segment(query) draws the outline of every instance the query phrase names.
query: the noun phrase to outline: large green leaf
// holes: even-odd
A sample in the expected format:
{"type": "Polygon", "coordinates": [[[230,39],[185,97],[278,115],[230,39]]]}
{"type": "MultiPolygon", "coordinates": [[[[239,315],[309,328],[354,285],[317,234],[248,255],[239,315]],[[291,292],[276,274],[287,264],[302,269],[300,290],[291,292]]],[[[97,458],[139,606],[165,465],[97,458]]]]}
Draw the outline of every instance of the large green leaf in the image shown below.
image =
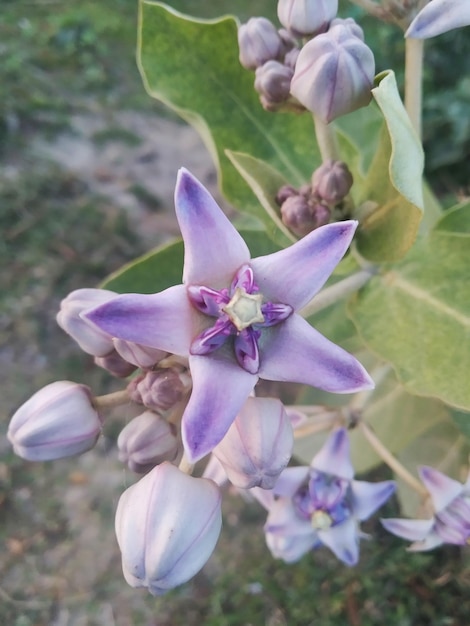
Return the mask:
{"type": "Polygon", "coordinates": [[[374,97],[384,116],[384,120],[379,143],[361,190],[361,201],[368,204],[363,207],[359,207],[358,216],[361,222],[361,227],[358,233],[358,249],[365,258],[374,262],[393,261],[401,259],[414,243],[422,217],[423,205],[422,188],[423,154],[420,142],[412,127],[399,95],[393,72],[386,72],[376,78],[380,83],[373,90],[374,97]]]}
{"type": "Polygon", "coordinates": [[[237,21],[232,17],[225,17],[218,20],[197,20],[182,15],[158,2],[140,1],[140,31],[138,53],[139,66],[148,92],[172,108],[198,130],[210,151],[218,168],[223,192],[236,207],[243,211],[257,210],[257,200],[226,156],[225,151],[242,152],[267,162],[281,173],[291,184],[298,185],[309,179],[312,171],[320,162],[320,157],[314,138],[313,124],[310,115],[275,114],[264,111],[253,87],[254,74],[242,68],[238,60],[237,21]]]}
{"type": "Polygon", "coordinates": [[[373,278],[352,300],[349,307],[350,314],[367,346],[382,358],[392,363],[400,379],[412,393],[439,398],[451,405],[466,410],[470,410],[470,304],[469,285],[470,247],[469,243],[470,205],[465,205],[444,216],[430,235],[417,244],[401,263],[373,278]]]}

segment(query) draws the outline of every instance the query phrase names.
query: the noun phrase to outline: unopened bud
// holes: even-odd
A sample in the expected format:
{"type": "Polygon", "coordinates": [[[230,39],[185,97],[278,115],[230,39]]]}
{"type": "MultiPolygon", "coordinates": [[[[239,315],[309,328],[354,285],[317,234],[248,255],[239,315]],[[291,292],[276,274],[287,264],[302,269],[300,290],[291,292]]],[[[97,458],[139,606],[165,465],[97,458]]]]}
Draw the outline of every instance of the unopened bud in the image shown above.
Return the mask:
{"type": "Polygon", "coordinates": [[[255,81],[254,85],[257,92],[260,94],[262,103],[265,108],[275,106],[289,99],[290,95],[290,85],[294,73],[292,69],[277,61],[270,60],[256,69],[255,81]]]}
{"type": "Polygon", "coordinates": [[[110,353],[102,357],[95,357],[94,361],[96,365],[106,370],[111,374],[119,378],[126,378],[135,371],[136,367],[122,358],[117,352],[116,350],[112,350],[110,353]]]}
{"type": "Polygon", "coordinates": [[[101,420],[92,403],[92,395],[89,388],[83,385],[68,381],[57,381],[46,386],[37,392],[15,412],[11,420],[8,431],[8,438],[12,444],[16,454],[29,461],[46,461],[81,454],[94,446],[101,431],[101,420]]]}
{"type": "Polygon", "coordinates": [[[283,185],[279,190],[276,195],[275,199],[277,203],[280,207],[287,198],[299,195],[298,190],[293,187],[289,185],[283,185]]]}
{"type": "Polygon", "coordinates": [[[351,26],[337,25],[326,33],[319,35],[307,43],[300,52],[291,84],[291,94],[304,106],[318,116],[321,121],[327,123],[342,115],[349,113],[368,104],[372,96],[371,91],[375,70],[374,54],[360,38],[351,33],[351,26]]]}
{"type": "Polygon", "coordinates": [[[128,464],[130,470],[139,473],[145,473],[151,470],[154,466],[166,461],[173,461],[178,453],[178,443],[175,426],[169,423],[160,416],[150,410],[145,412],[131,420],[120,433],[117,442],[119,452],[118,456],[120,461],[128,464]]]}
{"type": "Polygon", "coordinates": [[[275,27],[269,20],[263,17],[254,17],[249,19],[247,23],[240,26],[238,30],[239,56],[240,62],[243,67],[253,70],[260,66],[269,60],[275,59],[280,56],[284,46],[282,39],[275,27]]]}
{"type": "Polygon", "coordinates": [[[338,8],[338,0],[279,0],[277,11],[279,20],[284,27],[297,37],[311,36],[323,32],[327,29],[330,22],[336,15],[338,8]]]}
{"type": "Polygon", "coordinates": [[[293,444],[293,434],[291,425],[283,405],[279,400],[272,398],[248,398],[232,425],[223,439],[213,450],[213,454],[222,464],[230,481],[236,486],[245,489],[258,486],[264,489],[271,489],[282,471],[287,465],[291,457],[293,444]]]}
{"type": "Polygon", "coordinates": [[[122,555],[122,566],[125,579],[133,587],[145,587],[154,595],[160,595],[187,581],[201,569],[211,555],[218,539],[221,527],[221,497],[219,489],[211,480],[189,476],[166,461],[157,466],[122,494],[117,507],[115,527],[118,542],[122,555]]]}
{"type": "Polygon", "coordinates": [[[137,367],[145,369],[151,368],[168,355],[168,353],[157,349],[116,338],[113,338],[113,345],[118,354],[126,361],[137,367]]]}
{"type": "Polygon", "coordinates": [[[139,403],[152,410],[157,411],[165,411],[171,408],[184,397],[187,387],[185,379],[187,377],[174,368],[162,368],[155,371],[150,371],[132,380],[128,387],[128,391],[131,399],[135,402],[139,403]]]}
{"type": "Polygon", "coordinates": [[[286,53],[286,54],[284,58],[284,65],[294,70],[300,52],[300,48],[295,48],[286,53]]]}
{"type": "Polygon", "coordinates": [[[339,26],[348,29],[350,34],[357,37],[364,42],[364,34],[363,30],[359,24],[352,18],[348,17],[349,18],[336,18],[330,23],[329,30],[330,31],[335,27],[339,26]]]}
{"type": "Polygon", "coordinates": [[[113,350],[112,338],[106,333],[102,331],[82,318],[81,314],[89,310],[114,298],[117,294],[111,291],[98,289],[79,289],[70,293],[61,303],[59,312],[56,317],[58,325],[78,343],[82,350],[91,355],[99,357],[104,356],[113,350]]]}
{"type": "Polygon", "coordinates": [[[327,160],[318,168],[314,172],[312,176],[312,192],[329,205],[335,205],[342,201],[345,196],[349,193],[353,183],[353,177],[346,164],[340,161],[327,160]]]}
{"type": "Polygon", "coordinates": [[[327,223],[330,218],[330,212],[328,208],[320,203],[314,203],[309,199],[303,195],[297,195],[286,199],[281,208],[281,217],[284,224],[295,234],[301,238],[316,228],[327,223]]]}

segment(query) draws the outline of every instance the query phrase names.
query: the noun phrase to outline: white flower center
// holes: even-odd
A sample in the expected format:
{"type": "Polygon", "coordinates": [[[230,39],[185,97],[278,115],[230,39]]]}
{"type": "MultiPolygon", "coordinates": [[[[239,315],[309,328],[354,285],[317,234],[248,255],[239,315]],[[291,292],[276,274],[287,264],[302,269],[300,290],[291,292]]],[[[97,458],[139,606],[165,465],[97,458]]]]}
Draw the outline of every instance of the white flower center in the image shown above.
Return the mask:
{"type": "Polygon", "coordinates": [[[229,303],[222,309],[228,316],[239,332],[256,323],[263,323],[265,320],[261,308],[263,297],[261,294],[249,294],[243,289],[238,286],[229,303]]]}
{"type": "Polygon", "coordinates": [[[311,519],[311,523],[312,527],[316,530],[326,530],[332,526],[332,519],[330,515],[324,511],[318,510],[312,514],[311,519]]]}

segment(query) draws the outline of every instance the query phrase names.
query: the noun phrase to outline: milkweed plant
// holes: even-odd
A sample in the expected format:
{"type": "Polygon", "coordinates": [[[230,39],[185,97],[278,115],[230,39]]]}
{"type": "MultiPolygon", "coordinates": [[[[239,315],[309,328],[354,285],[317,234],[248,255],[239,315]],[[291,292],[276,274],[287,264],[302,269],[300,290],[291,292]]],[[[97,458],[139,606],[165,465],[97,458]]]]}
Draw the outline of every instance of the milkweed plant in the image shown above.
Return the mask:
{"type": "Polygon", "coordinates": [[[143,0],[140,5],[138,62],[148,93],[171,107],[199,130],[213,155],[222,193],[241,215],[233,224],[201,183],[184,167],[175,176],[175,209],[182,237],[118,270],[98,288],[88,285],[64,296],[56,322],[96,363],[122,381],[122,389],[103,396],[71,380],[55,382],[38,391],[13,414],[7,435],[16,453],[28,461],[51,460],[88,452],[107,427],[106,412],[133,404],[136,415],[121,431],[117,440],[118,458],[140,477],[123,492],[117,507],[115,527],[126,582],[159,595],[187,581],[202,568],[214,550],[222,527],[221,502],[226,485],[266,510],[265,540],[273,557],[291,563],[327,548],[348,567],[359,562],[362,525],[395,493],[403,517],[381,520],[386,530],[405,539],[410,550],[430,550],[442,544],[470,544],[470,481],[467,468],[470,428],[470,295],[467,287],[470,263],[470,201],[464,201],[444,211],[422,175],[424,158],[421,142],[421,91],[424,40],[470,23],[469,0],[351,0],[375,17],[403,30],[407,43],[403,102],[392,69],[376,74],[374,55],[353,18],[337,16],[338,0],[278,0],[278,23],[256,16],[241,24],[232,16],[206,21],[185,16],[161,3],[143,0]],[[382,463],[388,480],[373,483],[357,478],[382,463]],[[258,391],[262,380],[270,382],[271,398],[258,391]],[[179,281],[173,280],[168,268],[181,268],[179,281]]]}

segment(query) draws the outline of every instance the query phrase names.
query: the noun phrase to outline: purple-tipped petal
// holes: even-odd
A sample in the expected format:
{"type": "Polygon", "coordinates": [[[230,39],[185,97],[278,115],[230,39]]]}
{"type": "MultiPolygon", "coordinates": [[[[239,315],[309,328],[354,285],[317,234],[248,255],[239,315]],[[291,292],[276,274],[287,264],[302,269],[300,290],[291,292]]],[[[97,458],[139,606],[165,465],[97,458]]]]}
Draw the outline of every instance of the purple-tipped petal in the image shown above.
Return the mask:
{"type": "Polygon", "coordinates": [[[182,356],[188,356],[191,342],[194,313],[187,296],[185,286],[177,285],[157,294],[152,295],[130,294],[119,296],[100,306],[83,314],[85,318],[113,337],[133,342],[182,356]]]}
{"type": "Polygon", "coordinates": [[[273,557],[282,560],[287,563],[294,563],[301,559],[304,555],[315,547],[318,541],[317,537],[314,533],[305,535],[284,535],[276,533],[265,532],[266,543],[273,557]]]}
{"type": "Polygon", "coordinates": [[[432,529],[434,522],[434,518],[426,520],[405,519],[397,518],[391,518],[389,519],[382,519],[380,520],[384,528],[391,533],[405,539],[412,541],[423,541],[424,539],[432,529]]]}
{"type": "Polygon", "coordinates": [[[297,514],[292,504],[291,499],[281,498],[274,502],[270,508],[268,516],[264,528],[265,532],[282,535],[299,536],[309,536],[314,538],[314,543],[316,540],[316,533],[309,520],[302,519],[297,514]]]}
{"type": "Polygon", "coordinates": [[[411,23],[404,36],[409,38],[424,39],[430,38],[449,31],[453,29],[465,26],[470,24],[470,2],[467,0],[432,0],[426,4],[411,23]]]}
{"type": "Polygon", "coordinates": [[[383,505],[394,492],[396,487],[394,481],[386,481],[377,483],[373,483],[362,481],[357,481],[353,480],[351,486],[353,497],[353,513],[355,517],[361,521],[369,518],[379,507],[383,505]]]}
{"type": "Polygon", "coordinates": [[[307,478],[309,474],[309,466],[297,466],[295,467],[290,467],[284,470],[273,489],[273,493],[277,496],[288,497],[292,497],[301,485],[307,478]]]}
{"type": "Polygon", "coordinates": [[[448,506],[448,504],[462,493],[463,489],[463,485],[459,482],[451,478],[431,467],[423,466],[418,469],[420,477],[426,488],[429,491],[433,504],[436,513],[438,513],[448,506]]]}
{"type": "Polygon", "coordinates": [[[424,540],[416,542],[412,544],[408,547],[408,552],[428,551],[442,545],[444,542],[437,533],[431,532],[424,540]]]}
{"type": "Polygon", "coordinates": [[[305,306],[322,287],[346,252],[350,244],[357,226],[357,221],[346,221],[329,224],[318,228],[291,246],[273,254],[252,259],[251,264],[254,271],[255,281],[264,295],[267,299],[288,304],[297,310],[305,306]]]}
{"type": "Polygon", "coordinates": [[[315,456],[312,461],[311,466],[316,470],[327,474],[331,474],[350,481],[354,475],[354,470],[350,458],[350,450],[349,441],[346,429],[340,428],[332,433],[328,438],[320,450],[315,456]]]}
{"type": "Polygon", "coordinates": [[[189,362],[193,385],[192,393],[182,419],[182,433],[184,446],[190,462],[195,462],[210,452],[221,441],[257,382],[258,377],[244,370],[237,364],[216,355],[211,357],[199,356],[190,356],[189,362]]]}
{"type": "Polygon", "coordinates": [[[187,290],[188,296],[192,304],[201,312],[206,315],[211,316],[218,317],[222,306],[228,304],[230,300],[228,294],[228,290],[218,291],[207,287],[190,285],[187,290]]]}
{"type": "Polygon", "coordinates": [[[183,238],[185,247],[183,281],[186,284],[206,285],[215,288],[225,287],[230,284],[236,271],[251,258],[247,245],[204,186],[184,168],[179,171],[175,191],[175,204],[177,217],[183,238]]]}
{"type": "Polygon", "coordinates": [[[334,553],[336,557],[349,566],[353,566],[357,564],[359,557],[359,541],[357,525],[353,518],[349,518],[348,520],[342,523],[325,530],[319,530],[318,535],[322,543],[328,547],[334,553]]]}
{"type": "Polygon", "coordinates": [[[230,320],[218,319],[214,325],[206,329],[195,338],[191,344],[190,351],[192,355],[205,355],[214,351],[223,345],[232,332],[233,327],[230,320]]]}
{"type": "Polygon", "coordinates": [[[259,370],[258,332],[251,328],[247,328],[239,333],[235,338],[234,343],[234,350],[236,358],[239,364],[243,369],[252,374],[257,374],[259,370]]]}
{"type": "Polygon", "coordinates": [[[269,380],[303,383],[334,393],[352,393],[373,388],[374,383],[364,368],[355,357],[327,339],[317,331],[306,321],[298,315],[293,314],[283,323],[264,330],[260,343],[260,377],[269,380]]]}

